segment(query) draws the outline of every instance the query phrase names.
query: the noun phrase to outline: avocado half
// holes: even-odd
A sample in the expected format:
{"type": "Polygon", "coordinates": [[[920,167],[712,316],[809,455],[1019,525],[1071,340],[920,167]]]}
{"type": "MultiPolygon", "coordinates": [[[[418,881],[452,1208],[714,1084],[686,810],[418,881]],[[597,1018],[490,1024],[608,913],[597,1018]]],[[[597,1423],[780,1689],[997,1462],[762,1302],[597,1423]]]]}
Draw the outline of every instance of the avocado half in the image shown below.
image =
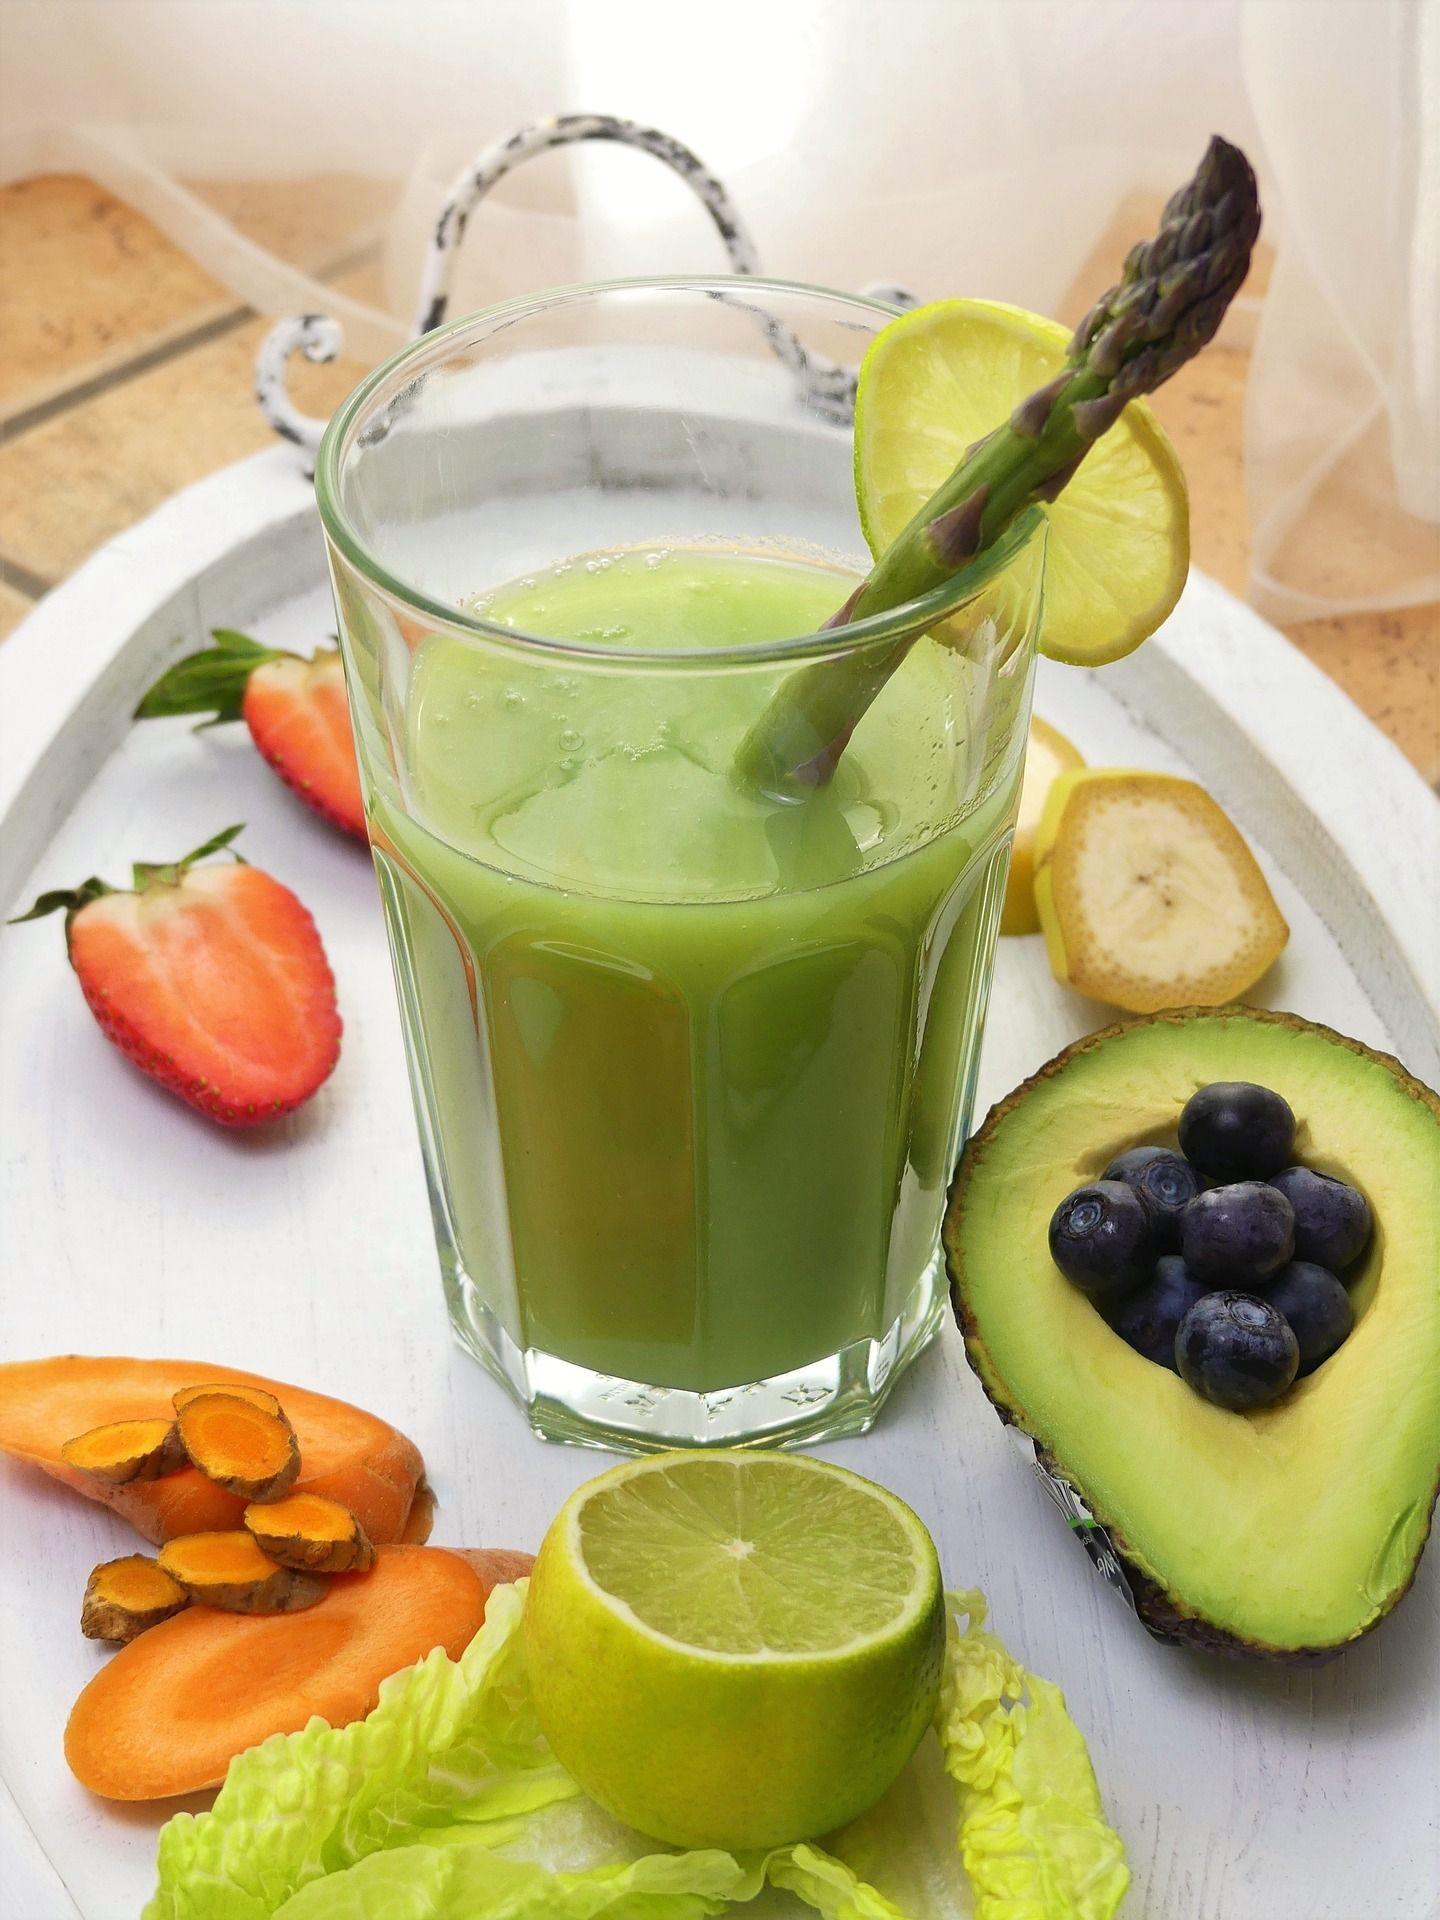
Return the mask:
{"type": "Polygon", "coordinates": [[[1409,1588],[1428,1533],[1440,1475],[1440,1099],[1389,1057],[1294,1015],[1236,1007],[1170,1011],[1110,1028],[1071,1045],[994,1109],[966,1149],[951,1192],[944,1232],[954,1303],[970,1362],[1001,1417],[1033,1437],[1040,1467],[1073,1487],[1118,1556],[1142,1620],[1160,1638],[1214,1651],[1313,1665],[1329,1659],[1380,1622],[1409,1588]],[[1281,1092],[1298,1117],[1295,1159],[1355,1183],[1370,1197],[1376,1225],[1370,1246],[1349,1284],[1357,1324],[1339,1351],[1273,1405],[1241,1415],[1210,1405],[1173,1373],[1134,1352],[1051,1262],[1046,1231],[1054,1206],[1126,1148],[1149,1142],[1175,1145],[1179,1111],[1198,1087],[1220,1080],[1251,1080],[1281,1092]]]}

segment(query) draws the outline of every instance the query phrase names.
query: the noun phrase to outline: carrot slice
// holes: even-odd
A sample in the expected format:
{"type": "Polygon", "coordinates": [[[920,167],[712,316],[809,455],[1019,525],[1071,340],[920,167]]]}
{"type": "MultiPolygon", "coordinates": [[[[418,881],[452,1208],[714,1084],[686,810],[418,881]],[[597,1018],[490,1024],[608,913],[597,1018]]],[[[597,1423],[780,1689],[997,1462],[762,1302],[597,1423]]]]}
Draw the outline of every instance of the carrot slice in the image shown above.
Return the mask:
{"type": "Polygon", "coordinates": [[[340,1727],[372,1711],[383,1679],[440,1647],[457,1659],[482,1623],[491,1582],[458,1554],[437,1548],[392,1546],[379,1549],[374,1569],[366,1575],[338,1574],[320,1603],[299,1614],[248,1616],[195,1607],[159,1624],[120,1650],[81,1692],[66,1727],[65,1749],[70,1768],[85,1787],[112,1800],[149,1800],[217,1787],[232,1757],[273,1734],[299,1731],[315,1714],[340,1727]]]}
{"type": "Polygon", "coordinates": [[[424,1465],[413,1443],[384,1421],[344,1402],[238,1370],[202,1362],[70,1355],[0,1364],[0,1449],[35,1465],[87,1497],[105,1503],[152,1543],[193,1532],[235,1529],[241,1525],[246,1500],[215,1485],[192,1467],[153,1481],[111,1487],[67,1465],[61,1451],[64,1442],[95,1427],[127,1419],[166,1417],[174,1395],[198,1384],[260,1388],[281,1401],[297,1433],[303,1467],[293,1490],[320,1493],[349,1507],[371,1540],[379,1544],[400,1539],[424,1465]]]}

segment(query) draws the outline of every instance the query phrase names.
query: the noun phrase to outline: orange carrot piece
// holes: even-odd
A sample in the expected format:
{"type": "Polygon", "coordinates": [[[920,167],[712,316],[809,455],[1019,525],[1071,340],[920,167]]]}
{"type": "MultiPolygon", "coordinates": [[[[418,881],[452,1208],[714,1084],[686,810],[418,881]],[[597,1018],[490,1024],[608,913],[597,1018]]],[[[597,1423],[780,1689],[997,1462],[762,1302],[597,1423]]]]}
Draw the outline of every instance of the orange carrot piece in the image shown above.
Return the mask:
{"type": "Polygon", "coordinates": [[[81,1494],[106,1504],[154,1544],[185,1533],[239,1528],[246,1500],[213,1484],[192,1467],[153,1481],[110,1487],[65,1464],[62,1443],[96,1426],[127,1419],[165,1417],[175,1394],[199,1384],[260,1388],[278,1398],[295,1428],[301,1452],[301,1472],[293,1490],[323,1494],[349,1507],[376,1545],[400,1539],[424,1465],[413,1443],[383,1420],[341,1401],[241,1371],[202,1362],[70,1355],[0,1364],[0,1450],[32,1463],[81,1494]]]}
{"type": "Polygon", "coordinates": [[[491,1585],[462,1556],[440,1548],[391,1546],[380,1549],[370,1574],[335,1576],[324,1599],[302,1614],[247,1616],[194,1607],[154,1627],[120,1650],[80,1693],[65,1731],[65,1753],[71,1769],[85,1787],[108,1798],[133,1801],[164,1798],[219,1786],[231,1759],[272,1734],[299,1731],[315,1713],[337,1727],[362,1718],[374,1708],[383,1678],[425,1657],[437,1645],[457,1659],[481,1625],[491,1585]]]}

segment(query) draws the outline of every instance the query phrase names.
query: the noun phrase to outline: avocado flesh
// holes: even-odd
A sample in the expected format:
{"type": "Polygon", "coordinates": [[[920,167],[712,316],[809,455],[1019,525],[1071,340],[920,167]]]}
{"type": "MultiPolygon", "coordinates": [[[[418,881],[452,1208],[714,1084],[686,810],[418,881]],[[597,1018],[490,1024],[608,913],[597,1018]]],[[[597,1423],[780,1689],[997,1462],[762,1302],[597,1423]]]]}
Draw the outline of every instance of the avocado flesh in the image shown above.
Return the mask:
{"type": "Polygon", "coordinates": [[[1227,1650],[1296,1658],[1338,1649],[1377,1623],[1406,1591],[1424,1544],[1440,1471],[1440,1101],[1385,1056],[1292,1016],[1234,1009],[1167,1013],[1080,1041],[994,1111],[966,1151],[947,1213],[946,1247],[969,1358],[1001,1413],[1029,1432],[1078,1491],[1128,1565],[1142,1613],[1169,1636],[1227,1650]],[[1172,1373],[1132,1351],[1050,1261],[1046,1229],[1055,1204],[1128,1146],[1173,1142],[1180,1107],[1202,1084],[1245,1078],[1280,1091],[1299,1117],[1294,1159],[1358,1183],[1373,1204],[1376,1232],[1350,1287],[1358,1322],[1341,1349],[1273,1406],[1240,1415],[1209,1405],[1172,1373]]]}

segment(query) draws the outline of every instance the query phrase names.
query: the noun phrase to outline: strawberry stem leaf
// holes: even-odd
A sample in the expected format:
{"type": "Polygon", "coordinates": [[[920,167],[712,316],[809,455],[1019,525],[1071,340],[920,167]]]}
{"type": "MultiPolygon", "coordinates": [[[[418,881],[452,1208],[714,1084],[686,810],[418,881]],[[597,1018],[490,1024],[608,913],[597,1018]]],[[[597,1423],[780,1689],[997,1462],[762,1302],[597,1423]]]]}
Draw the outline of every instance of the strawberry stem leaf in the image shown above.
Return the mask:
{"type": "MultiPolygon", "coordinates": [[[[245,830],[242,822],[229,827],[213,836],[179,861],[168,863],[134,863],[133,870],[133,891],[142,892],[148,886],[160,884],[179,885],[189,867],[215,853],[227,851],[238,864],[247,864],[231,843],[245,830]]],[[[26,913],[14,917],[5,924],[13,925],[36,920],[63,909],[68,943],[70,926],[77,913],[93,902],[118,890],[93,875],[74,889],[55,889],[43,893],[26,913]]]]}
{"type": "Polygon", "coordinates": [[[143,719],[204,712],[211,716],[205,725],[216,725],[241,718],[245,693],[251,673],[260,665],[291,656],[284,650],[266,648],[235,629],[212,629],[213,647],[179,660],[142,697],[133,717],[143,719]]]}
{"type": "Polygon", "coordinates": [[[215,643],[214,650],[242,656],[253,656],[258,652],[271,658],[280,656],[278,650],[266,649],[241,631],[225,628],[211,629],[211,639],[215,643]]]}
{"type": "Polygon", "coordinates": [[[12,917],[6,924],[14,925],[39,919],[61,910],[65,911],[67,942],[70,925],[74,917],[82,908],[114,891],[107,883],[93,875],[75,889],[57,889],[43,893],[26,913],[12,917]]]}
{"type": "Polygon", "coordinates": [[[134,890],[140,892],[153,885],[179,885],[189,867],[217,852],[227,851],[238,864],[247,864],[231,844],[245,828],[241,822],[221,831],[178,861],[160,863],[136,862],[132,868],[134,890]]]}
{"type": "Polygon", "coordinates": [[[219,832],[186,856],[178,864],[182,867],[188,867],[217,852],[228,849],[236,861],[244,864],[242,857],[232,848],[232,843],[245,829],[244,823],[238,823],[219,832]]]}

